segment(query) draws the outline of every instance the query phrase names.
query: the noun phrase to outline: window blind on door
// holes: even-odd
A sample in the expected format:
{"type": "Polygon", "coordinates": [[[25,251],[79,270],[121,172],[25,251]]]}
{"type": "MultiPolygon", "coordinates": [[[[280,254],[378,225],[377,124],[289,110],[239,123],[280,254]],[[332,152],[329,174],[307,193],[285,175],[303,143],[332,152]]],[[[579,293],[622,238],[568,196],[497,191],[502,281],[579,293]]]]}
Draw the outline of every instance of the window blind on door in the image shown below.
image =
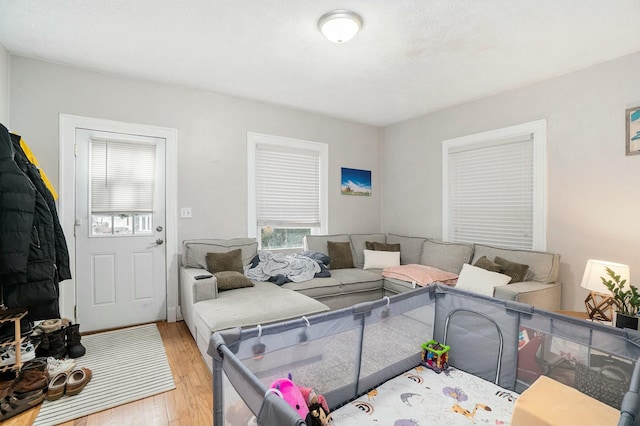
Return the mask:
{"type": "Polygon", "coordinates": [[[515,248],[532,249],[534,236],[534,150],[532,133],[519,136],[449,147],[447,154],[448,158],[449,234],[451,241],[470,243],[480,243],[515,248]]]}
{"type": "Polygon", "coordinates": [[[320,153],[315,151],[298,149],[264,144],[257,144],[256,149],[256,217],[258,226],[289,227],[320,227],[321,222],[320,209],[320,153]]]}
{"type": "Polygon", "coordinates": [[[90,166],[91,186],[91,214],[102,213],[146,213],[153,212],[154,190],[156,147],[152,144],[148,144],[107,140],[92,139],[91,144],[90,166]]]}

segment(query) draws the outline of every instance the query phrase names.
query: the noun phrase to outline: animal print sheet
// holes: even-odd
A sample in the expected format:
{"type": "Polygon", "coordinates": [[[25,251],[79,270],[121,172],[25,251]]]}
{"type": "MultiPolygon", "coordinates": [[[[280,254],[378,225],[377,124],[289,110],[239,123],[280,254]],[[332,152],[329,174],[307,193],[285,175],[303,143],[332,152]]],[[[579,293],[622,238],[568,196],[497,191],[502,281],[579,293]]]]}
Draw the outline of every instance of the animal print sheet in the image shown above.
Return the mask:
{"type": "Polygon", "coordinates": [[[332,417],[335,426],[361,426],[365,425],[388,426],[466,425],[509,425],[516,399],[519,395],[478,377],[450,367],[447,371],[438,374],[428,368],[419,366],[382,384],[365,395],[332,412],[332,417]]]}

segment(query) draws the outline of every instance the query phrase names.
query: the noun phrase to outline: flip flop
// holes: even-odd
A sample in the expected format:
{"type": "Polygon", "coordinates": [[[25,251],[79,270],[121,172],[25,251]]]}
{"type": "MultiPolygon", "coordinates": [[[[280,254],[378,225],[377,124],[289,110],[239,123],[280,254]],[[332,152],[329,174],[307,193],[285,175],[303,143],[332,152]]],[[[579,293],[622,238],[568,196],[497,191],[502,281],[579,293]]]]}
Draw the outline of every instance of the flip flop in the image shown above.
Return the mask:
{"type": "Polygon", "coordinates": [[[16,394],[3,398],[0,402],[0,421],[4,421],[36,406],[42,403],[45,397],[45,393],[42,389],[21,394],[16,394]]]}

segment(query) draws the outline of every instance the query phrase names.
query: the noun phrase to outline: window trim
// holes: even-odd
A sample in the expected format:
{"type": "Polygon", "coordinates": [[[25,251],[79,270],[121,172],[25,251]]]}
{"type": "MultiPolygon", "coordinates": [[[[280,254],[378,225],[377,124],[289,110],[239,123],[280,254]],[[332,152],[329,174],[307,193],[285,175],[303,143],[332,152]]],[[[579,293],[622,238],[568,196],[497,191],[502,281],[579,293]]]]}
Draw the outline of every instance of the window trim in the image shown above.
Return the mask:
{"type": "Polygon", "coordinates": [[[442,237],[444,241],[450,241],[449,218],[449,150],[452,148],[513,137],[529,133],[533,135],[533,198],[534,202],[533,211],[533,233],[532,250],[546,251],[546,231],[547,227],[546,200],[546,167],[547,124],[546,119],[534,121],[446,140],[442,141],[442,237]]]}
{"type": "Polygon", "coordinates": [[[315,151],[319,153],[320,161],[320,222],[321,226],[318,228],[312,228],[312,234],[327,234],[328,228],[328,144],[322,143],[257,133],[251,132],[247,132],[247,159],[248,181],[247,179],[248,197],[247,234],[248,238],[256,238],[259,244],[257,220],[256,197],[256,149],[259,144],[269,145],[286,148],[315,151]]]}

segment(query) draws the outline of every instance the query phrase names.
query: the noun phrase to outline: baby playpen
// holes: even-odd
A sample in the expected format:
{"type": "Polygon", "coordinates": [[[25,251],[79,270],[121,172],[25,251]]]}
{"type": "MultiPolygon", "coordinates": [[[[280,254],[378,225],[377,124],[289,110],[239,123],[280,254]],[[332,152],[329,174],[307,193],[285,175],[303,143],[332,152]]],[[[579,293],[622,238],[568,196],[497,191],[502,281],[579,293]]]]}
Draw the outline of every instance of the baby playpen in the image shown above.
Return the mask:
{"type": "Polygon", "coordinates": [[[518,396],[543,374],[617,409],[622,406],[621,424],[633,424],[637,417],[639,373],[633,374],[633,367],[640,354],[639,333],[540,310],[517,302],[499,300],[436,284],[409,292],[339,310],[279,323],[244,329],[228,330],[212,335],[208,353],[213,356],[214,422],[215,426],[257,424],[285,426],[306,424],[299,414],[283,399],[267,389],[273,381],[290,375],[297,385],[311,388],[325,397],[336,426],[356,424],[386,424],[399,426],[425,424],[509,423],[518,396]],[[448,346],[448,368],[440,374],[422,365],[422,344],[432,340],[448,346]],[[622,399],[630,386],[636,390],[622,399]]]}

